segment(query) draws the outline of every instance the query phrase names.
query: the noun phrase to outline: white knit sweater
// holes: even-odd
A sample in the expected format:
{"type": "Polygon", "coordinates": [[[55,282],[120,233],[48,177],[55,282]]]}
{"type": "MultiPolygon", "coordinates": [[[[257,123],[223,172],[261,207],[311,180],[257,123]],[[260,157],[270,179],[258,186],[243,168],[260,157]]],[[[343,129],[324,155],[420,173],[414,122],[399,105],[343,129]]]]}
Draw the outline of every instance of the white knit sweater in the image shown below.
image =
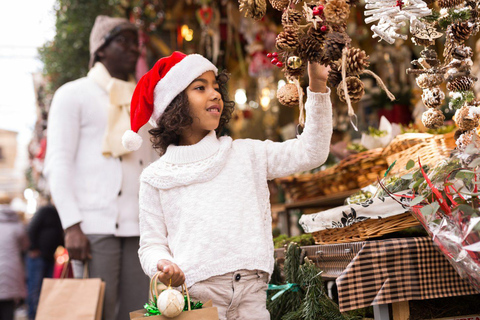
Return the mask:
{"type": "Polygon", "coordinates": [[[141,176],[140,197],[140,242],[139,257],[145,273],[151,277],[156,272],[158,259],[166,259],[175,262],[185,274],[187,287],[213,276],[242,269],[261,270],[271,274],[274,262],[269,195],[267,180],[314,168],[322,164],[328,156],[332,129],[332,110],[329,93],[313,93],[307,88],[308,98],[306,104],[307,120],[302,136],[281,143],[246,139],[233,140],[229,137],[216,138],[214,130],[196,145],[186,146],[170,145],[163,156],[144,170],[141,176]]]}

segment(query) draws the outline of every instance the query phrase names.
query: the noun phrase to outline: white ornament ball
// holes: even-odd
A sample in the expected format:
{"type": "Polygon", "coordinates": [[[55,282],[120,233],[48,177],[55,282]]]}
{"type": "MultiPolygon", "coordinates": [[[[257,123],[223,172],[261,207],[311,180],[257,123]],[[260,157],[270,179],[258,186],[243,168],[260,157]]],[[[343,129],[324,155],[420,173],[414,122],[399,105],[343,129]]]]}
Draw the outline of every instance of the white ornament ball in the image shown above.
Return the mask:
{"type": "Polygon", "coordinates": [[[157,300],[157,307],[163,316],[170,318],[172,318],[178,315],[183,311],[185,303],[184,296],[178,291],[170,287],[163,291],[159,296],[157,300]]]}

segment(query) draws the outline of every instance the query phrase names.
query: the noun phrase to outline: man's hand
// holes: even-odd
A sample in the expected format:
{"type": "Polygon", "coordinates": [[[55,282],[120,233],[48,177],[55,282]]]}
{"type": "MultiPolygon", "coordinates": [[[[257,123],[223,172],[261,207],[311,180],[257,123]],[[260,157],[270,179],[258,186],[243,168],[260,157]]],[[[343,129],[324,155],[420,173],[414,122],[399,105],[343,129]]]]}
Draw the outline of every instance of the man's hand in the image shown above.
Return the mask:
{"type": "Polygon", "coordinates": [[[328,73],[331,67],[326,67],[318,63],[314,63],[308,62],[309,87],[312,92],[318,92],[327,93],[327,85],[328,73]]]}
{"type": "Polygon", "coordinates": [[[90,245],[88,239],[85,235],[81,229],[79,223],[70,227],[65,230],[65,246],[68,252],[70,260],[71,259],[85,261],[88,259],[91,259],[90,249],[90,245]]]}
{"type": "Polygon", "coordinates": [[[161,273],[158,279],[166,285],[169,285],[171,279],[171,285],[175,287],[181,286],[185,280],[185,276],[182,270],[174,263],[168,260],[163,260],[157,261],[157,268],[161,273]]]}

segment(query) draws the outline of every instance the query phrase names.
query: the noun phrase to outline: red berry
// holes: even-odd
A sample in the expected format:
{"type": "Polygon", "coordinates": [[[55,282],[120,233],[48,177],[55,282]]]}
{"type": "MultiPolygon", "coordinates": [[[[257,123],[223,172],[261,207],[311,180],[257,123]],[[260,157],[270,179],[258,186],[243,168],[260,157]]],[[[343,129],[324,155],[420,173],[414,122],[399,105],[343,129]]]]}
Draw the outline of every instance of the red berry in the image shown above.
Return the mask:
{"type": "Polygon", "coordinates": [[[272,58],[272,53],[267,53],[267,55],[265,55],[269,58],[272,58]]]}
{"type": "Polygon", "coordinates": [[[323,12],[324,8],[324,6],[322,5],[320,5],[316,7],[319,11],[323,12]]]}
{"type": "Polygon", "coordinates": [[[322,32],[326,32],[328,28],[326,28],[328,27],[324,25],[323,26],[322,25],[320,29],[322,32]]]}
{"type": "Polygon", "coordinates": [[[279,62],[277,58],[273,58],[271,61],[272,64],[277,64],[275,63],[279,62]]]}
{"type": "Polygon", "coordinates": [[[272,57],[277,58],[278,57],[278,53],[277,52],[273,52],[272,55],[272,57]]]}
{"type": "Polygon", "coordinates": [[[280,61],[276,63],[276,66],[279,67],[283,67],[284,64],[280,61]]]}
{"type": "Polygon", "coordinates": [[[316,16],[320,15],[320,10],[319,12],[318,8],[314,8],[312,11],[313,15],[316,16]]]}

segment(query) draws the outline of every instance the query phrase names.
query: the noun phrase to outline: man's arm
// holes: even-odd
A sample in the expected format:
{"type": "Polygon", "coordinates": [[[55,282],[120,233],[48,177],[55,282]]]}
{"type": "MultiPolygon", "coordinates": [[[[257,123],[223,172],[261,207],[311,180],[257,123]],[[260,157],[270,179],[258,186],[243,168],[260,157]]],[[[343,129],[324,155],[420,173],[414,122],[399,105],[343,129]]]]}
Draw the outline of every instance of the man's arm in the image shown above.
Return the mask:
{"type": "Polygon", "coordinates": [[[84,260],[88,258],[89,254],[88,240],[81,230],[79,225],[82,220],[82,218],[74,192],[75,171],[74,166],[80,135],[81,113],[80,93],[76,92],[70,83],[58,89],[52,102],[48,121],[47,142],[47,149],[45,163],[45,174],[48,180],[52,196],[59,214],[65,232],[65,245],[72,259],[84,260]]]}

